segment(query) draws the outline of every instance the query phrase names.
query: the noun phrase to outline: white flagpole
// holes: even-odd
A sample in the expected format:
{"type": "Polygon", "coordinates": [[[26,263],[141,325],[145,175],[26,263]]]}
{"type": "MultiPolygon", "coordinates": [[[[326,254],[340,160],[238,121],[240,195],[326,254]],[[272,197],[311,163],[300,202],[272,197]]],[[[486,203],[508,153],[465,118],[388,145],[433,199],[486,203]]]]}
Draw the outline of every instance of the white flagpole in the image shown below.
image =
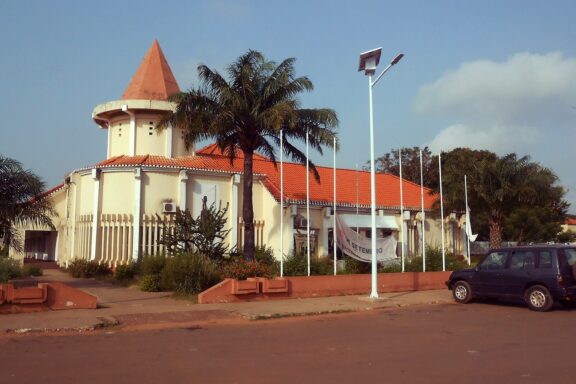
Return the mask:
{"type": "Polygon", "coordinates": [[[334,165],[333,170],[333,199],[334,197],[333,206],[333,247],[334,275],[337,275],[337,241],[336,218],[336,200],[337,202],[336,195],[336,137],[334,137],[333,152],[333,161],[334,165]]]}
{"type": "Polygon", "coordinates": [[[424,201],[423,178],[423,167],[422,152],[420,149],[420,165],[421,187],[421,202],[422,224],[422,252],[423,272],[427,271],[426,270],[426,257],[425,250],[426,252],[425,245],[426,247],[425,238],[425,220],[424,201]]]}
{"type": "Polygon", "coordinates": [[[283,132],[284,131],[280,130],[280,277],[283,277],[283,261],[284,257],[283,253],[284,249],[284,230],[283,226],[284,220],[283,189],[283,132]]]}
{"type": "Polygon", "coordinates": [[[356,163],[356,169],[355,173],[356,179],[356,240],[358,243],[359,239],[359,178],[358,180],[359,174],[358,172],[359,168],[358,163],[356,163]]]}
{"type": "MultiPolygon", "coordinates": [[[[467,229],[469,225],[471,229],[471,226],[469,222],[470,218],[468,205],[467,194],[467,177],[468,176],[464,175],[465,190],[465,194],[466,222],[466,227],[467,229]]],[[[472,264],[470,259],[471,257],[470,250],[470,236],[466,230],[466,228],[465,230],[467,241],[467,247],[468,265],[472,264]]]]}
{"type": "Polygon", "coordinates": [[[440,196],[441,218],[441,232],[442,254],[442,270],[445,271],[445,245],[444,222],[444,213],[443,200],[442,177],[441,154],[441,150],[438,156],[439,170],[439,178],[440,196]]]}
{"type": "Polygon", "coordinates": [[[403,194],[403,189],[402,166],[402,153],[400,147],[399,152],[399,165],[400,187],[400,212],[401,224],[400,228],[401,240],[401,268],[402,272],[405,272],[405,240],[404,221],[404,217],[403,194]]]}
{"type": "Polygon", "coordinates": [[[309,196],[310,192],[309,179],[309,133],[307,129],[306,136],[306,208],[307,216],[306,220],[307,224],[307,275],[310,276],[310,261],[311,263],[310,254],[310,201],[309,196]]]}

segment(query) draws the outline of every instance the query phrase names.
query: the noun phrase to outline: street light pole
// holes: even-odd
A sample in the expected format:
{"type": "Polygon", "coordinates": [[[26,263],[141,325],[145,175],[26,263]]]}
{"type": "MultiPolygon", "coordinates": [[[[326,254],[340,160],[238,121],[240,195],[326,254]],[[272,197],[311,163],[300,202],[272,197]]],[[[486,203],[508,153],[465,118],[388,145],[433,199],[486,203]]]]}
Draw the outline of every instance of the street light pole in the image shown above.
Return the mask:
{"type": "Polygon", "coordinates": [[[377,253],[376,208],[375,173],[374,146],[373,108],[373,103],[372,88],[382,77],[389,69],[400,61],[404,55],[401,54],[395,57],[376,79],[372,82],[372,75],[374,75],[376,68],[379,63],[381,52],[381,48],[362,53],[360,57],[359,71],[363,70],[368,77],[369,85],[370,141],[370,170],[371,192],[371,283],[371,291],[370,298],[378,298],[377,271],[377,253]]]}

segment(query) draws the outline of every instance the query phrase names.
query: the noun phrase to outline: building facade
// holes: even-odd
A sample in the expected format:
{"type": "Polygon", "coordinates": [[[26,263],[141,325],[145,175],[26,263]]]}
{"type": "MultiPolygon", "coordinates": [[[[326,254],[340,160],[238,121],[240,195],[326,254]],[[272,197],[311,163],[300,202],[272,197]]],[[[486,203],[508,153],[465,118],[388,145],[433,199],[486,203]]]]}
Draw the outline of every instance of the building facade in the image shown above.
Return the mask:
{"type": "MultiPolygon", "coordinates": [[[[20,234],[24,241],[24,252],[10,254],[16,258],[32,257],[53,260],[63,265],[76,258],[95,260],[113,266],[130,262],[142,256],[159,254],[165,251],[159,240],[172,227],[176,209],[189,210],[196,218],[200,213],[204,202],[228,205],[228,245],[243,247],[242,202],[243,155],[239,151],[233,163],[213,144],[198,150],[185,144],[185,131],[179,127],[156,128],[158,122],[176,107],[168,98],[180,90],[158,42],[154,41],[120,100],[112,101],[95,106],[92,119],[107,135],[107,158],[97,164],[71,172],[60,185],[47,192],[47,198],[52,199],[57,216],[53,220],[54,228],[20,228],[20,234]]],[[[328,256],[332,253],[333,221],[333,168],[319,166],[320,182],[310,178],[310,218],[306,214],[306,166],[288,162],[283,165],[284,182],[283,211],[281,205],[280,167],[262,155],[255,155],[253,191],[256,245],[270,247],[278,258],[283,254],[305,251],[307,246],[307,229],[310,224],[312,254],[317,257],[328,256]],[[279,232],[282,220],[284,233],[279,232]],[[281,250],[281,238],[285,246],[281,250]]],[[[408,255],[418,255],[422,248],[421,187],[406,180],[402,181],[404,212],[401,216],[400,178],[387,174],[377,174],[376,181],[378,233],[395,236],[408,255]]],[[[370,174],[364,171],[336,169],[336,212],[361,236],[370,236],[370,174]]],[[[439,247],[441,243],[441,222],[432,207],[437,197],[424,189],[425,233],[426,244],[439,247]]],[[[463,220],[453,214],[445,216],[444,231],[447,250],[459,254],[463,253],[463,220]]]]}

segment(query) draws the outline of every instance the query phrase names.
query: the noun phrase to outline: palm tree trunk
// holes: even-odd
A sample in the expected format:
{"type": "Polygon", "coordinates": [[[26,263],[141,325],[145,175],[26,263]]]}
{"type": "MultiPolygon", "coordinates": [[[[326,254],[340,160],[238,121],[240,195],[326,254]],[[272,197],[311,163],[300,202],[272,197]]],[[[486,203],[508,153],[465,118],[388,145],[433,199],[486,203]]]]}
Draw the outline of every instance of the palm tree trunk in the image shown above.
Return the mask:
{"type": "Polygon", "coordinates": [[[243,213],[242,213],[244,225],[244,246],[243,250],[245,259],[249,261],[255,261],[254,253],[255,247],[254,219],[253,202],[253,152],[244,151],[244,167],[243,190],[243,213]]]}
{"type": "Polygon", "coordinates": [[[490,218],[489,221],[489,228],[490,234],[489,232],[490,242],[490,248],[497,248],[501,246],[502,240],[502,225],[500,220],[492,218],[490,218]]]}

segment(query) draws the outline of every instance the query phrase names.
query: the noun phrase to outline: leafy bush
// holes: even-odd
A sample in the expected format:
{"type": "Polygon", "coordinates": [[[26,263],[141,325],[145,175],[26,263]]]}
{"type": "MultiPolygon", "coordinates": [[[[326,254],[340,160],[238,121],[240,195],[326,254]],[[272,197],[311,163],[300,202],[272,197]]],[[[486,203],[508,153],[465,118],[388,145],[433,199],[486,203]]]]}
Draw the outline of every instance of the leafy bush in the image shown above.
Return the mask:
{"type": "Polygon", "coordinates": [[[222,276],[228,278],[232,278],[242,280],[251,277],[266,277],[270,278],[274,276],[274,270],[273,265],[269,265],[256,261],[253,262],[242,259],[236,259],[224,265],[222,276]]]}
{"type": "MultiPolygon", "coordinates": [[[[442,252],[440,248],[426,247],[426,271],[442,271],[442,252]]],[[[451,253],[445,253],[445,266],[447,271],[468,268],[468,265],[462,256],[456,256],[451,253]]],[[[418,272],[422,271],[422,257],[416,257],[405,263],[405,270],[409,272],[418,272]]]]}
{"type": "Polygon", "coordinates": [[[22,268],[22,272],[23,276],[42,276],[43,274],[42,270],[40,267],[32,265],[24,265],[22,268]]]}
{"type": "Polygon", "coordinates": [[[140,278],[139,282],[139,286],[142,291],[149,292],[156,292],[161,291],[160,276],[161,275],[156,274],[154,275],[144,275],[140,278]]]}
{"type": "Polygon", "coordinates": [[[390,262],[386,263],[383,265],[379,266],[378,271],[380,273],[397,273],[402,272],[402,268],[401,261],[395,261],[397,260],[390,262]]]}
{"type": "Polygon", "coordinates": [[[119,265],[117,266],[114,272],[114,278],[117,280],[122,281],[129,280],[134,278],[136,274],[136,265],[132,263],[127,263],[129,264],[119,265]]]}
{"type": "Polygon", "coordinates": [[[347,256],[344,260],[344,268],[342,273],[347,274],[364,274],[371,273],[371,263],[363,262],[347,256]]]}
{"type": "Polygon", "coordinates": [[[187,254],[183,254],[167,259],[163,269],[160,274],[160,290],[173,291],[180,293],[199,293],[221,281],[219,266],[211,259],[199,253],[191,253],[187,254]]]}
{"type": "Polygon", "coordinates": [[[19,262],[13,259],[7,258],[0,258],[0,283],[6,282],[9,280],[23,276],[22,275],[22,269],[19,262]]]}
{"type": "MultiPolygon", "coordinates": [[[[284,276],[305,276],[308,274],[307,269],[307,255],[305,254],[294,253],[287,257],[284,262],[284,276]]],[[[332,260],[325,258],[318,258],[311,256],[310,263],[310,275],[327,275],[333,273],[333,269],[332,260]]]]}
{"type": "Polygon", "coordinates": [[[156,255],[154,256],[145,256],[140,259],[137,266],[138,270],[138,274],[142,276],[151,275],[159,275],[162,271],[166,263],[167,258],[163,255],[156,255]]]}
{"type": "Polygon", "coordinates": [[[67,271],[72,277],[79,278],[86,278],[106,276],[111,274],[111,269],[107,266],[105,264],[101,264],[96,261],[90,261],[83,259],[75,259],[68,265],[67,271]]]}

